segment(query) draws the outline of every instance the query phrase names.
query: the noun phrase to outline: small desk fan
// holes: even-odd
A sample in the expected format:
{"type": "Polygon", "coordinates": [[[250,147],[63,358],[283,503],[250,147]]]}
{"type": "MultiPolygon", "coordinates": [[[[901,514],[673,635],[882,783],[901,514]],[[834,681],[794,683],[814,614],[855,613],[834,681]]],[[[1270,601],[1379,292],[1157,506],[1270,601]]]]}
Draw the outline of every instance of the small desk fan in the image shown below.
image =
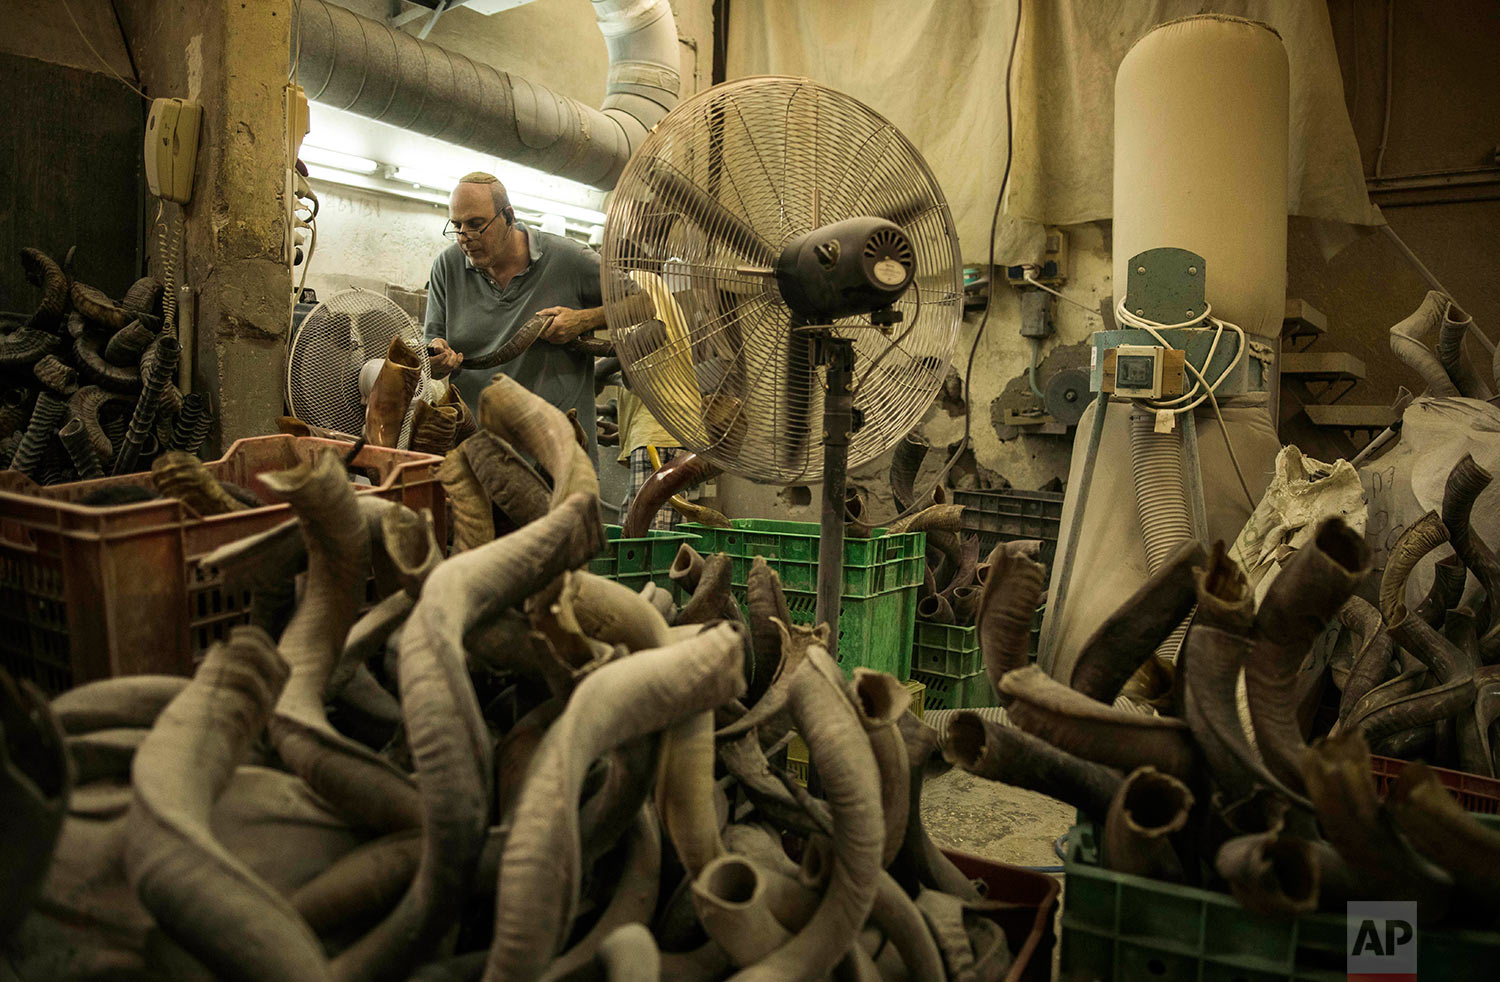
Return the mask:
{"type": "Polygon", "coordinates": [[[842,575],[846,472],[886,452],[919,421],[944,381],[962,315],[961,261],[953,221],[944,197],[917,149],[881,116],[855,99],[801,77],[752,77],[716,86],[679,105],[660,122],[626,166],[609,207],[601,253],[606,320],[629,385],[672,436],[726,471],[764,484],[823,483],[816,619],[830,626],[830,645],[836,644],[842,575]],[[665,288],[676,304],[662,311],[658,299],[665,288]]]}
{"type": "MultiPolygon", "coordinates": [[[[420,362],[421,394],[431,374],[423,332],[407,313],[389,298],[367,290],[351,289],[334,294],[311,310],[296,327],[286,359],[285,396],[289,412],[303,422],[349,434],[361,433],[366,412],[359,388],[359,373],[367,361],[384,358],[392,339],[399,336],[416,352],[420,362]]],[[[409,435],[410,409],[399,442],[403,448],[409,435]]]]}

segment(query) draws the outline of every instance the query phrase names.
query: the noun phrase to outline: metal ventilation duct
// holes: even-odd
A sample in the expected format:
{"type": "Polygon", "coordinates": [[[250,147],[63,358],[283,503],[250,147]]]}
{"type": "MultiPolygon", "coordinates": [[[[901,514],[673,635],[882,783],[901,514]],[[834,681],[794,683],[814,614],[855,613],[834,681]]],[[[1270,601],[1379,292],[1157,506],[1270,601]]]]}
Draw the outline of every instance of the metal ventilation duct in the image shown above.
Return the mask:
{"type": "Polygon", "coordinates": [[[595,109],[515,75],[479,63],[323,0],[302,0],[298,75],[310,100],[606,190],[613,187],[633,150],[677,101],[680,83],[677,33],[668,0],[592,0],[599,27],[606,40],[610,62],[606,97],[602,109],[595,109]]]}

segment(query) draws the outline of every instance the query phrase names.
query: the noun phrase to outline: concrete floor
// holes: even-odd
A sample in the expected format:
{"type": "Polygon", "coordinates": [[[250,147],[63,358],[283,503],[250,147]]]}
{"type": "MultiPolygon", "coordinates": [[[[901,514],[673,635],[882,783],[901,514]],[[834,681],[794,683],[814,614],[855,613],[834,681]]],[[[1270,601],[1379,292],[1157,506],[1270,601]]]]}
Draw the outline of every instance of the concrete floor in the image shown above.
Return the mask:
{"type": "Polygon", "coordinates": [[[980,778],[956,767],[941,773],[929,773],[923,788],[922,819],[929,836],[940,846],[968,852],[985,858],[1023,866],[1057,866],[1061,864],[1053,848],[1054,841],[1074,824],[1076,810],[1043,795],[980,778]]]}
{"type": "MultiPolygon", "coordinates": [[[[940,771],[930,768],[923,788],[922,819],[929,836],[941,847],[964,851],[988,859],[1021,866],[1040,867],[1061,866],[1061,861],[1054,850],[1054,842],[1075,823],[1076,809],[1039,794],[977,777],[956,767],[940,771]]],[[[1058,979],[1060,946],[1053,945],[1050,978],[1058,979]]],[[[1058,937],[1061,933],[1061,903],[1052,928],[1058,937]]],[[[1052,876],[1062,885],[1063,875],[1055,872],[1052,876]]]]}

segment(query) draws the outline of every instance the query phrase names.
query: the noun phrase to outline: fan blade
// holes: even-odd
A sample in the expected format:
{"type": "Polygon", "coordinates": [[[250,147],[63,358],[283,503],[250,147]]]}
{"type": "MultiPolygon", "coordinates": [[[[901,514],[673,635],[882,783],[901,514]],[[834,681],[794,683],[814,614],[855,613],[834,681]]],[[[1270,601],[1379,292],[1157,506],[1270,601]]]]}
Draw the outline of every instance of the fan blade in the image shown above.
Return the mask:
{"type": "Polygon", "coordinates": [[[717,242],[722,242],[741,255],[761,265],[771,266],[776,255],[771,246],[749,225],[663,160],[657,159],[642,174],[653,189],[679,207],[683,214],[703,228],[717,242]]]}

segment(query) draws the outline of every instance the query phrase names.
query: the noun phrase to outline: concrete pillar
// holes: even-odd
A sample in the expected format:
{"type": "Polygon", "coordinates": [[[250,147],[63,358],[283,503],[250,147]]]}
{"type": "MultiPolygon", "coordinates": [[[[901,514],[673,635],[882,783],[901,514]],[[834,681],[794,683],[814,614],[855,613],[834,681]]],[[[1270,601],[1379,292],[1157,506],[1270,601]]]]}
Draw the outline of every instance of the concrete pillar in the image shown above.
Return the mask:
{"type": "MultiPolygon", "coordinates": [[[[194,388],[210,395],[218,415],[221,448],[240,438],[274,432],[274,417],[281,412],[283,364],[289,321],[291,280],[284,260],[285,85],[293,11],[291,0],[195,0],[189,2],[121,0],[118,7],[144,87],[152,97],[179,97],[201,102],[204,112],[192,201],[185,205],[166,204],[162,220],[167,223],[180,214],[186,236],[177,279],[194,290],[194,388]]],[[[157,231],[148,229],[152,271],[161,270],[157,231]]],[[[147,200],[148,222],[156,213],[156,201],[147,200]]]]}

